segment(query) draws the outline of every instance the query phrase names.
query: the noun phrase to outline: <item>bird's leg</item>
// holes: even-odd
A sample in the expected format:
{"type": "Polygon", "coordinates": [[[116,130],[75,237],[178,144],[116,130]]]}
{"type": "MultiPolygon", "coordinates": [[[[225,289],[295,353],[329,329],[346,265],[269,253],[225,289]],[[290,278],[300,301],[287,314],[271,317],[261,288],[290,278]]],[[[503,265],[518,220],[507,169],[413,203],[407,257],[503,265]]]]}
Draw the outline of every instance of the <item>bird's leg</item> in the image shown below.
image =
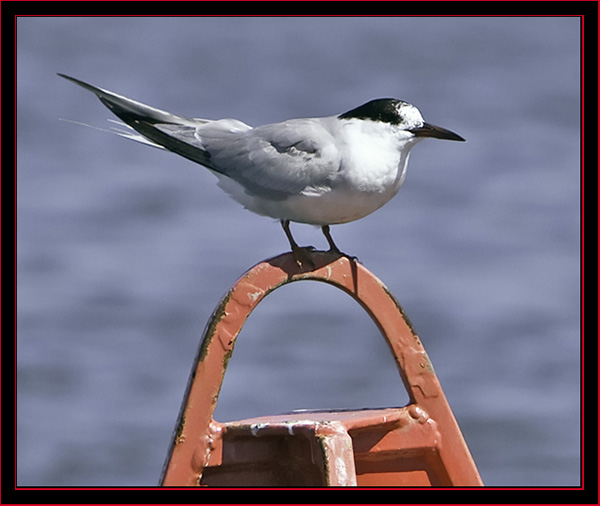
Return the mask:
{"type": "Polygon", "coordinates": [[[289,229],[290,224],[289,220],[281,220],[281,224],[290,244],[292,251],[299,249],[298,245],[295,241],[291,233],[290,228],[289,229]]]}
{"type": "Polygon", "coordinates": [[[297,244],[292,235],[290,229],[290,224],[289,220],[281,220],[281,224],[290,244],[293,255],[295,260],[299,267],[301,267],[304,265],[308,265],[314,268],[315,266],[310,254],[311,247],[301,247],[297,244]]]}
{"type": "Polygon", "coordinates": [[[342,254],[342,253],[339,249],[334,242],[330,233],[330,229],[329,225],[325,225],[321,227],[321,228],[324,235],[327,240],[330,247],[329,252],[339,253],[342,254]]]}
{"type": "Polygon", "coordinates": [[[354,262],[358,262],[358,258],[355,256],[351,256],[341,251],[334,242],[330,232],[330,228],[328,224],[321,227],[322,231],[328,242],[330,247],[329,252],[332,253],[336,253],[345,257],[354,262]]]}

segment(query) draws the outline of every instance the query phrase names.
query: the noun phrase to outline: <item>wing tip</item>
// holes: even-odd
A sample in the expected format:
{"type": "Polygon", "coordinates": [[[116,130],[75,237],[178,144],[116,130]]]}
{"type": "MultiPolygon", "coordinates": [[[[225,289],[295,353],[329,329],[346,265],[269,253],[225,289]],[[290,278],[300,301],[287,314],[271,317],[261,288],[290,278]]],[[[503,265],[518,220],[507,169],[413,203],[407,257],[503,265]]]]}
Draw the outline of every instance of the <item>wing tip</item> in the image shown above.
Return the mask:
{"type": "Polygon", "coordinates": [[[105,94],[105,90],[103,90],[97,87],[76,78],[67,75],[62,73],[57,72],[57,75],[82,87],[87,90],[92,92],[99,96],[105,94]]]}

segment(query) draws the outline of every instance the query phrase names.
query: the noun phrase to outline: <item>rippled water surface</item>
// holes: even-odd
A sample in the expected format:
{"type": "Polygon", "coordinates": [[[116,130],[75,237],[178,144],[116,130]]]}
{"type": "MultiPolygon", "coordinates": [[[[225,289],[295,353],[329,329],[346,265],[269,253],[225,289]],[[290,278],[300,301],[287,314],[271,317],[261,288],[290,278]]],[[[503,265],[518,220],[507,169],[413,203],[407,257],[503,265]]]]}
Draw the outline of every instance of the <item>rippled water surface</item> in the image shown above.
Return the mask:
{"type": "MultiPolygon", "coordinates": [[[[289,118],[339,114],[373,98],[394,96],[417,105],[427,120],[460,133],[468,143],[425,140],[413,150],[405,186],[386,207],[359,222],[333,227],[335,241],[383,280],[405,309],[425,345],[486,485],[575,485],[579,483],[579,20],[571,18],[26,18],[18,19],[18,274],[18,484],[23,485],[156,485],[203,327],[220,298],[248,266],[288,249],[279,224],[245,211],[218,189],[209,171],[173,155],[60,120],[66,118],[104,127],[111,114],[92,95],[54,75],[61,71],[169,111],[202,118],[235,117],[255,126],[289,118]]],[[[240,336],[224,382],[215,418],[222,421],[305,408],[400,406],[407,399],[390,354],[375,325],[353,300],[328,285],[304,282],[287,286],[270,295],[253,313],[240,336]]],[[[295,225],[298,241],[326,247],[317,228],[295,225]]]]}

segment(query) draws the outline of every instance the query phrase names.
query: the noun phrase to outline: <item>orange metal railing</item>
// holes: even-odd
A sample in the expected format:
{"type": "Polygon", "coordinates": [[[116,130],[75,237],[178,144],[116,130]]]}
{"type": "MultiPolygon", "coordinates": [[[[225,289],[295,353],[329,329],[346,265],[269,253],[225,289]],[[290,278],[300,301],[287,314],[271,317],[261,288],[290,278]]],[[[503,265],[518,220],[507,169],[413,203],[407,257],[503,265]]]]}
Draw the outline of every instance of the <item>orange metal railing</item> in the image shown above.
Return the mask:
{"type": "Polygon", "coordinates": [[[357,261],[336,253],[312,252],[315,269],[307,270],[299,267],[290,252],[260,263],[244,274],[221,301],[207,326],[188,385],[169,453],[163,471],[161,485],[169,486],[482,486],[482,481],[422,344],[398,302],[378,279],[357,261]],[[212,418],[227,365],[237,337],[247,317],[266,295],[285,284],[303,280],[312,280],[328,283],[341,289],[356,299],[376,323],[394,355],[401,377],[410,399],[407,407],[334,412],[324,411],[295,413],[224,423],[219,423],[212,418]]]}

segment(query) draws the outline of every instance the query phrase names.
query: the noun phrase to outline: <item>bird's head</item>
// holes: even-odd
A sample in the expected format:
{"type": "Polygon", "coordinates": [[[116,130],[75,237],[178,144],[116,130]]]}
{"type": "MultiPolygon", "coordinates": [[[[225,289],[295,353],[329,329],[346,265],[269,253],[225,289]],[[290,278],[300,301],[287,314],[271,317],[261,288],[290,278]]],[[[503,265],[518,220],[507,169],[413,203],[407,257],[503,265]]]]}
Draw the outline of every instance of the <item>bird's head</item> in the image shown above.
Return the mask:
{"type": "Polygon", "coordinates": [[[383,99],[374,99],[337,117],[340,119],[358,119],[376,122],[386,123],[393,126],[395,131],[407,140],[412,139],[416,141],[426,137],[458,141],[465,141],[465,139],[451,131],[425,122],[420,112],[415,106],[401,100],[385,98],[383,99]]]}

